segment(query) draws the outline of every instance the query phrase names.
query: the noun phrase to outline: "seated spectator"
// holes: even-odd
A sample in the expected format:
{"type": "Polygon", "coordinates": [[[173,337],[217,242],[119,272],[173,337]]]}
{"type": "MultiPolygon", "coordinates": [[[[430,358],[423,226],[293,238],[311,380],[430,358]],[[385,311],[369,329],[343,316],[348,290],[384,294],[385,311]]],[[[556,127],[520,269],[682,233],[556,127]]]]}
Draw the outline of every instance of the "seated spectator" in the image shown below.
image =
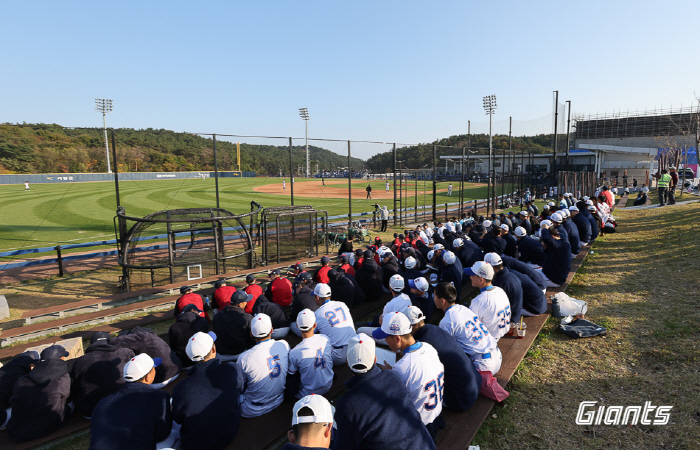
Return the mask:
{"type": "MultiPolygon", "coordinates": [[[[409,292],[409,289],[407,281],[416,279],[422,275],[421,271],[417,269],[417,261],[414,257],[410,256],[405,259],[403,264],[404,268],[400,273],[406,283],[404,290],[405,294],[409,292]]],[[[388,278],[386,281],[386,285],[388,288],[388,278]]],[[[386,279],[386,273],[385,276],[386,279]]]]}
{"type": "Polygon", "coordinates": [[[444,379],[444,367],[439,358],[437,352],[430,344],[416,341],[411,333],[412,329],[411,322],[403,312],[393,312],[384,316],[381,331],[381,336],[395,353],[402,352],[403,356],[394,366],[378,364],[382,369],[391,370],[397,373],[409,392],[415,408],[420,415],[422,421],[434,440],[438,426],[444,426],[444,422],[440,416],[442,409],[442,394],[444,379]]]}
{"type": "Polygon", "coordinates": [[[277,304],[271,302],[262,294],[256,301],[253,311],[253,315],[261,314],[265,314],[270,317],[272,323],[273,329],[272,339],[283,339],[289,334],[290,328],[290,324],[282,308],[277,304]]]}
{"type": "Polygon", "coordinates": [[[297,336],[301,337],[301,333],[296,324],[296,319],[298,315],[302,310],[307,309],[314,311],[318,308],[315,301],[313,290],[315,286],[312,275],[307,272],[300,278],[300,282],[296,289],[295,296],[291,307],[291,311],[289,315],[290,327],[291,331],[297,336]]]}
{"type": "Polygon", "coordinates": [[[291,266],[290,265],[290,270],[285,274],[288,276],[294,276],[294,281],[293,279],[292,286],[294,291],[300,280],[302,274],[308,272],[304,268],[304,263],[297,263],[291,266]]]}
{"type": "Polygon", "coordinates": [[[646,205],[648,201],[648,196],[646,192],[642,191],[640,191],[637,195],[636,199],[634,201],[633,206],[635,206],[646,205]]]}
{"type": "Polygon", "coordinates": [[[569,242],[560,238],[559,233],[552,227],[551,222],[545,221],[541,226],[541,238],[545,248],[546,256],[542,271],[548,282],[547,287],[558,287],[565,282],[571,269],[571,252],[569,242]]]}
{"type": "Polygon", "coordinates": [[[182,286],[180,289],[181,296],[176,301],[173,315],[176,317],[180,314],[185,306],[189,304],[192,304],[196,306],[197,310],[201,311],[200,315],[209,321],[209,317],[206,313],[209,309],[209,304],[205,302],[201,295],[193,292],[191,286],[182,286]]]}
{"type": "Polygon", "coordinates": [[[350,280],[353,285],[353,306],[355,307],[364,304],[366,297],[362,289],[354,276],[344,272],[342,269],[339,269],[338,272],[340,276],[350,280]]]}
{"type": "Polygon", "coordinates": [[[354,300],[354,286],[352,282],[335,269],[331,269],[328,273],[329,282],[328,284],[331,289],[332,295],[331,299],[345,303],[349,308],[353,306],[354,300]]]}
{"type": "Polygon", "coordinates": [[[255,342],[251,334],[251,324],[253,317],[249,314],[245,312],[246,303],[251,300],[250,295],[238,290],[237,292],[232,295],[230,304],[221,310],[214,316],[213,325],[213,329],[217,336],[218,345],[217,350],[217,359],[224,361],[237,361],[238,357],[245,351],[253,347],[255,342]]]}
{"type": "Polygon", "coordinates": [[[463,272],[455,264],[457,260],[454,253],[447,251],[442,254],[443,265],[438,272],[440,282],[444,282],[451,283],[456,289],[458,298],[460,298],[462,286],[463,272]]]}
{"type": "Polygon", "coordinates": [[[10,361],[0,368],[0,430],[4,429],[11,415],[10,399],[14,385],[18,379],[28,374],[34,367],[38,363],[40,358],[38,353],[34,351],[27,351],[16,356],[10,361]]]}
{"type": "Polygon", "coordinates": [[[486,254],[484,262],[490,264],[493,269],[494,274],[492,285],[498,287],[504,291],[511,306],[510,313],[510,321],[517,322],[520,320],[522,305],[522,287],[518,278],[512,274],[510,270],[504,266],[501,257],[494,253],[486,254]]]}
{"type": "Polygon", "coordinates": [[[518,242],[517,251],[518,249],[518,259],[523,262],[537,266],[541,266],[544,262],[545,256],[544,250],[540,241],[527,235],[527,231],[522,227],[517,227],[515,231],[516,238],[518,242]]]}
{"type": "MultiPolygon", "coordinates": [[[[125,382],[122,376],[124,367],[129,360],[136,355],[131,349],[118,347],[110,343],[110,335],[106,332],[97,332],[92,336],[90,346],[85,350],[85,354],[74,361],[71,371],[71,395],[77,413],[86,418],[91,417],[93,410],[99,401],[120,389],[125,382]]],[[[207,326],[206,320],[191,313],[187,313],[201,320],[207,326]]],[[[187,305],[186,308],[195,306],[187,305]]]]}
{"type": "Polygon", "coordinates": [[[91,423],[90,450],[151,450],[157,448],[168,448],[173,446],[179,437],[179,428],[173,425],[170,401],[170,394],[150,387],[156,377],[156,369],[160,364],[160,358],[153,359],[143,352],[131,359],[124,367],[123,376],[126,381],[122,388],[100,401],[94,409],[91,423]]]}
{"type": "Polygon", "coordinates": [[[264,314],[254,315],[251,327],[251,333],[256,341],[256,345],[242,354],[236,363],[243,373],[245,389],[240,398],[241,416],[247,418],[258,417],[278,407],[283,402],[288,365],[289,344],[283,340],[278,341],[271,338],[273,328],[270,318],[264,314]],[[261,368],[266,368],[262,373],[261,368]]]}
{"type": "Polygon", "coordinates": [[[547,308],[547,302],[544,290],[539,287],[529,276],[516,270],[511,270],[511,273],[519,279],[521,284],[523,295],[523,303],[521,311],[521,316],[535,316],[546,312],[547,308]]]}
{"type": "Polygon", "coordinates": [[[61,428],[72,412],[72,408],[69,404],[71,385],[71,380],[65,359],[69,354],[61,345],[53,345],[41,351],[40,360],[28,374],[18,379],[15,384],[10,399],[11,415],[7,424],[7,430],[11,438],[16,441],[29,441],[48,435],[61,428]]]}
{"type": "Polygon", "coordinates": [[[355,377],[346,382],[348,390],[337,402],[335,418],[338,429],[335,450],[373,449],[392,450],[426,450],[437,449],[430,435],[413,403],[409,391],[394,370],[382,370],[376,365],[375,342],[366,334],[357,334],[350,339],[347,355],[347,362],[355,377]]]}
{"type": "Polygon", "coordinates": [[[245,308],[245,312],[249,314],[253,314],[253,310],[256,300],[263,294],[263,290],[261,286],[257,284],[255,276],[253,274],[249,274],[246,276],[246,280],[247,286],[243,290],[246,294],[250,295],[251,300],[247,302],[245,308]]]}
{"type": "Polygon", "coordinates": [[[329,402],[321,395],[307,395],[297,402],[293,408],[292,428],[288,433],[289,442],[282,447],[282,450],[306,450],[325,449],[330,448],[334,418],[333,417],[333,410],[329,402]]]}
{"type": "Polygon", "coordinates": [[[297,326],[301,332],[303,340],[289,352],[289,371],[287,379],[287,391],[289,395],[299,398],[312,394],[323,395],[329,391],[333,382],[334,374],[333,369],[332,348],[329,338],[322,334],[315,334],[316,326],[316,317],[313,311],[305,308],[297,317],[297,326]]]}
{"type": "Polygon", "coordinates": [[[590,223],[585,216],[581,214],[577,206],[571,206],[569,209],[571,220],[577,228],[579,236],[580,241],[580,245],[584,246],[588,245],[592,238],[591,227],[590,223]]]}
{"type": "Polygon", "coordinates": [[[366,259],[358,270],[357,268],[355,278],[365,294],[367,301],[371,302],[381,299],[384,293],[383,284],[383,271],[375,262],[371,251],[368,250],[363,253],[363,259],[366,259]]]}
{"type": "Polygon", "coordinates": [[[525,236],[527,236],[532,235],[531,222],[530,224],[529,217],[529,213],[526,211],[521,211],[520,214],[522,220],[520,222],[520,227],[524,229],[526,233],[525,236]]]}
{"type": "Polygon", "coordinates": [[[425,277],[420,277],[413,280],[409,280],[408,284],[410,292],[408,294],[413,306],[418,307],[424,316],[429,319],[431,316],[434,309],[434,304],[433,295],[430,289],[430,285],[425,277]]]}
{"type": "Polygon", "coordinates": [[[446,313],[439,326],[454,338],[463,350],[470,358],[479,371],[488,371],[495,375],[500,369],[502,361],[502,355],[495,340],[475,313],[465,306],[456,304],[457,297],[455,287],[448,283],[439,283],[435,289],[434,296],[436,307],[446,313]]]}
{"type": "MultiPolygon", "coordinates": [[[[348,340],[355,334],[354,321],[346,304],[331,300],[331,289],[327,284],[319,283],[314,288],[315,300],[318,308],[315,312],[318,332],[327,336],[333,348],[332,357],[334,365],[342,365],[345,361],[348,340]]],[[[374,261],[370,258],[366,264],[372,262],[374,261]]]]}
{"type": "Polygon", "coordinates": [[[344,271],[349,274],[354,276],[355,274],[355,270],[349,262],[349,256],[345,255],[341,255],[340,258],[341,265],[339,269],[344,271]]]}
{"type": "Polygon", "coordinates": [[[272,269],[269,273],[271,280],[270,284],[263,294],[273,302],[284,308],[292,304],[292,283],[287,278],[281,277],[281,273],[279,269],[272,269]]]}
{"type": "MultiPolygon", "coordinates": [[[[492,285],[492,281],[494,277],[494,268],[487,262],[476,262],[473,267],[465,269],[465,274],[470,275],[471,285],[480,290],[479,295],[472,300],[469,309],[474,312],[483,323],[496,341],[506,334],[510,331],[511,313],[511,306],[508,297],[502,288],[492,285]]],[[[496,254],[490,252],[487,256],[492,255],[496,254]]]]}
{"type": "Polygon", "coordinates": [[[504,267],[511,269],[511,271],[517,271],[528,276],[543,293],[546,291],[546,284],[547,284],[545,276],[540,272],[524,262],[518,260],[507,256],[502,256],[502,260],[504,267]]]}
{"type": "Polygon", "coordinates": [[[320,261],[321,262],[321,266],[316,272],[314,276],[314,281],[317,283],[323,283],[328,284],[329,279],[327,274],[331,267],[329,266],[330,260],[327,256],[323,256],[320,261]]]}
{"type": "Polygon", "coordinates": [[[131,349],[135,354],[146,353],[152,358],[160,358],[161,362],[156,369],[155,378],[151,384],[152,388],[159,389],[176,379],[182,367],[180,360],[165,341],[155,334],[153,330],[147,328],[137,327],[132,330],[124,331],[110,341],[111,344],[119,347],[131,349]]]}
{"type": "MultiPolygon", "coordinates": [[[[203,317],[199,316],[199,312],[194,304],[188,304],[177,317],[175,322],[169,329],[168,335],[170,348],[177,355],[181,362],[183,368],[189,368],[192,364],[186,353],[186,347],[190,339],[195,333],[208,331],[209,323],[203,317]]],[[[224,303],[224,307],[230,304],[230,296],[224,303]]]]}
{"type": "Polygon", "coordinates": [[[443,398],[444,407],[457,411],[465,411],[471,408],[477,399],[481,386],[481,376],[471,360],[453,337],[444,330],[437,326],[425,323],[425,316],[413,305],[406,312],[412,325],[412,332],[416,340],[428,343],[435,348],[444,367],[445,376],[443,398]]]}
{"type": "Polygon", "coordinates": [[[240,416],[239,397],[244,384],[243,376],[237,365],[224,363],[216,358],[216,333],[197,332],[189,341],[186,350],[188,357],[194,364],[187,377],[174,388],[172,396],[172,413],[174,422],[180,425],[180,436],[183,447],[188,449],[217,450],[226,448],[236,436],[240,425],[240,416]],[[213,421],[223,426],[211,426],[213,421]]]}
{"type": "Polygon", "coordinates": [[[399,273],[400,269],[399,264],[396,258],[390,250],[386,250],[381,254],[380,259],[381,267],[383,276],[382,281],[384,287],[387,288],[389,287],[389,281],[391,277],[399,273]]]}
{"type": "Polygon", "coordinates": [[[563,216],[562,222],[562,226],[566,232],[568,236],[568,240],[570,244],[572,252],[572,257],[574,257],[580,253],[580,238],[577,226],[570,219],[570,214],[568,208],[560,211],[563,216]]]}
{"type": "MultiPolygon", "coordinates": [[[[481,246],[483,249],[484,253],[494,252],[502,255],[505,249],[506,242],[500,237],[501,231],[500,227],[492,226],[492,229],[490,230],[485,229],[481,236],[481,246]]],[[[488,220],[483,223],[489,222],[488,220]]]]}
{"type": "Polygon", "coordinates": [[[235,286],[228,286],[225,277],[215,282],[214,286],[215,290],[212,297],[213,303],[213,307],[217,310],[221,309],[230,303],[230,297],[236,290],[235,286]]]}
{"type": "Polygon", "coordinates": [[[380,328],[384,316],[392,312],[397,312],[402,311],[412,305],[410,297],[404,293],[405,283],[403,276],[397,274],[392,277],[390,281],[390,287],[392,295],[392,300],[385,304],[382,314],[375,317],[369,327],[364,327],[358,328],[357,333],[363,333],[372,336],[378,342],[385,344],[382,337],[376,337],[382,334],[380,328]]]}
{"type": "Polygon", "coordinates": [[[508,225],[502,223],[501,228],[501,237],[505,242],[505,246],[503,254],[507,256],[516,257],[517,253],[517,239],[510,233],[510,229],[508,225]]]}

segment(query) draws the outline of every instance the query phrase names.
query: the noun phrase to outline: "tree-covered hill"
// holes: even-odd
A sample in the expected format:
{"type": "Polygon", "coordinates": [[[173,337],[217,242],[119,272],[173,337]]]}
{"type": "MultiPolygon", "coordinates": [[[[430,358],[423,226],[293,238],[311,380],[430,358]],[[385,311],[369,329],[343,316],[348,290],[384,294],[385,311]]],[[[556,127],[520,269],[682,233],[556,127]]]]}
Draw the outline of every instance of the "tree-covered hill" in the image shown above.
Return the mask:
{"type": "MultiPolygon", "coordinates": [[[[0,126],[0,173],[75,173],[106,172],[103,129],[73,129],[54,124],[33,124],[15,125],[5,124],[0,126]]],[[[115,138],[120,171],[152,172],[214,170],[213,139],[187,133],[176,133],[168,129],[115,129],[115,138]]],[[[289,150],[288,146],[256,145],[241,143],[241,171],[257,171],[259,175],[278,174],[281,168],[284,174],[289,174],[289,150]]],[[[320,169],[333,169],[347,166],[347,157],[322,148],[309,145],[313,171],[318,161],[320,169]]],[[[235,143],[217,140],[217,150],[220,170],[237,170],[237,151],[235,143]]],[[[295,146],[292,151],[293,167],[305,166],[305,149],[301,146],[295,146]]],[[[353,168],[362,168],[362,160],[352,157],[351,164],[353,168]]]]}

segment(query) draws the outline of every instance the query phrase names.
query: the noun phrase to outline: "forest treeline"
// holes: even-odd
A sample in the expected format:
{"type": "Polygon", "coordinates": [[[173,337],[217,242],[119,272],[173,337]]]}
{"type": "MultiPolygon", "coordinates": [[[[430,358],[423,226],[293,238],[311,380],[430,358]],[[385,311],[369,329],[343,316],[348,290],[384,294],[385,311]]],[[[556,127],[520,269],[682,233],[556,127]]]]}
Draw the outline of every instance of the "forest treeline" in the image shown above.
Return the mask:
{"type": "MultiPolygon", "coordinates": [[[[67,128],[54,124],[31,124],[15,125],[5,124],[0,126],[0,173],[76,173],[107,172],[103,129],[81,129],[67,128]]],[[[169,130],[149,129],[114,129],[119,171],[140,172],[203,171],[214,170],[213,138],[187,133],[177,133],[169,130]]],[[[289,146],[257,145],[241,143],[241,171],[254,171],[261,175],[276,175],[281,171],[286,175],[290,174],[289,146]]],[[[349,165],[347,156],[339,155],[326,149],[309,145],[313,172],[318,161],[319,169],[331,170],[349,165]]],[[[218,166],[221,171],[238,170],[236,144],[217,139],[218,166]]],[[[305,147],[293,146],[292,153],[294,171],[306,164],[305,147]]],[[[362,159],[351,158],[352,168],[362,168],[362,159]]]]}

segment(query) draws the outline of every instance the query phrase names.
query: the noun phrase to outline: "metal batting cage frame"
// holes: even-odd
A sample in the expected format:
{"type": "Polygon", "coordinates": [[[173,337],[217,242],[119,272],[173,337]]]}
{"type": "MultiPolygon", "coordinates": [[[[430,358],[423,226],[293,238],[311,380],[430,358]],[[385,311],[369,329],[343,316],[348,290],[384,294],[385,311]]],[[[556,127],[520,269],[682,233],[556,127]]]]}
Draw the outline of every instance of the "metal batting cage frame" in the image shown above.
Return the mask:
{"type": "Polygon", "coordinates": [[[237,270],[254,268],[254,239],[250,232],[258,223],[259,214],[263,207],[251,201],[251,211],[244,214],[235,214],[222,208],[191,208],[159,211],[142,218],[127,216],[123,207],[119,207],[115,218],[118,223],[119,231],[117,235],[120,246],[118,260],[123,272],[120,282],[122,292],[143,288],[203,278],[237,270]]]}
{"type": "Polygon", "coordinates": [[[317,256],[319,252],[319,245],[325,246],[325,253],[329,252],[329,234],[328,213],[324,210],[317,210],[308,205],[269,207],[262,210],[258,240],[261,247],[261,264],[266,265],[317,256]]]}

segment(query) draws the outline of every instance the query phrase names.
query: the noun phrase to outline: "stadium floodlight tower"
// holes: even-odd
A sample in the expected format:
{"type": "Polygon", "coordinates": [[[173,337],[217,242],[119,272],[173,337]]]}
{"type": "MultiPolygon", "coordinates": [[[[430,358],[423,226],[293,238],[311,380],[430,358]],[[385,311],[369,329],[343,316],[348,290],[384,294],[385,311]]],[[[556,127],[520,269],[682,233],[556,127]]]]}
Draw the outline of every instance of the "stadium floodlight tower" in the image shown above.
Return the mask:
{"type": "MultiPolygon", "coordinates": [[[[489,95],[483,97],[483,104],[486,114],[489,115],[489,180],[493,179],[492,185],[493,187],[493,195],[495,198],[495,174],[493,157],[492,138],[492,117],[495,112],[497,108],[496,95],[489,95]]],[[[491,194],[489,192],[489,197],[491,194]]]]}
{"type": "Polygon", "coordinates": [[[308,146],[308,123],[309,119],[308,108],[300,108],[299,110],[301,118],[305,121],[305,128],[306,140],[305,144],[306,148],[306,174],[307,178],[310,177],[309,149],[308,146]]]}
{"type": "Polygon", "coordinates": [[[95,98],[95,107],[96,111],[101,112],[103,116],[103,124],[105,144],[106,154],[106,161],[108,173],[112,173],[109,154],[108,138],[107,134],[106,125],[106,113],[112,112],[112,99],[101,99],[95,98]]]}

